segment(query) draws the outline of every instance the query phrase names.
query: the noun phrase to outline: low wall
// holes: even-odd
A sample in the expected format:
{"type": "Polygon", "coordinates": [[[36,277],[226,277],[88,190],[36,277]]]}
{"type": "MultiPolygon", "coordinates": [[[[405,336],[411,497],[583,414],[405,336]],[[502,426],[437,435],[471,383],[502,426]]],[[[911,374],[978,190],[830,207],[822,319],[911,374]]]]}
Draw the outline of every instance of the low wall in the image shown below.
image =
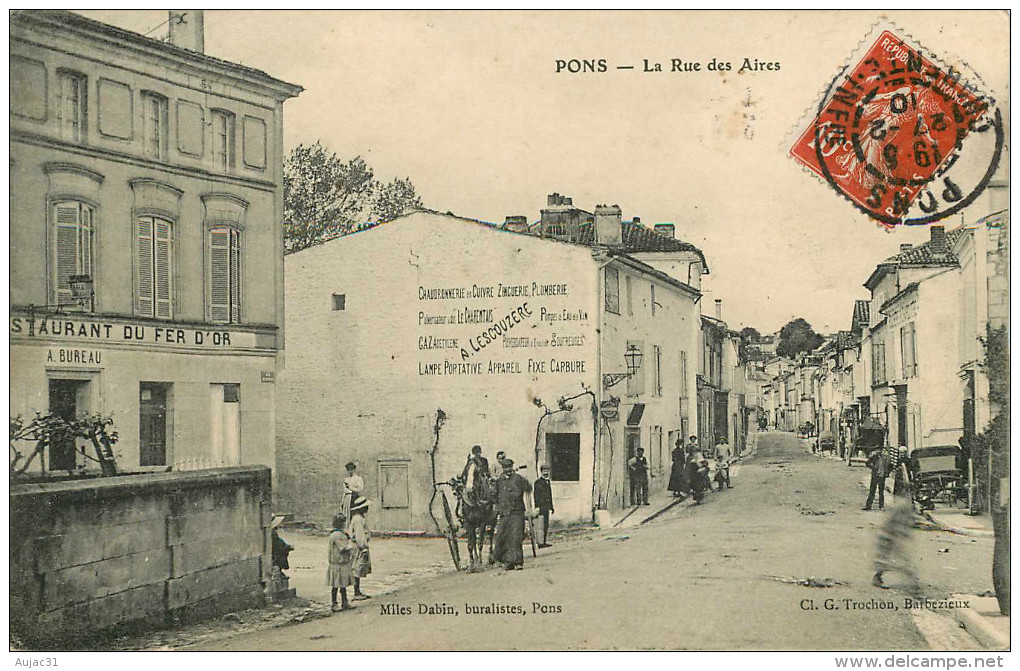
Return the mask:
{"type": "Polygon", "coordinates": [[[31,644],[53,643],[73,648],[75,639],[116,629],[164,626],[264,604],[264,589],[271,569],[271,484],[269,467],[243,466],[195,471],[152,474],[12,486],[10,492],[10,611],[12,632],[31,644]]]}

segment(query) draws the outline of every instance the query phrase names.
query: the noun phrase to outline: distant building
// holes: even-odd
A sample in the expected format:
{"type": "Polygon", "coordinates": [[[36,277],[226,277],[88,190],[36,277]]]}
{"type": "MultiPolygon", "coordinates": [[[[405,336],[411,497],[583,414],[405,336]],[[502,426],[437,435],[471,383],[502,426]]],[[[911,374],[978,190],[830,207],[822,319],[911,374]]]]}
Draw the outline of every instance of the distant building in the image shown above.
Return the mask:
{"type": "MultiPolygon", "coordinates": [[[[283,346],[282,143],[283,103],[302,89],[260,71],[203,54],[202,11],[174,12],[170,44],[61,11],[17,11],[10,16],[10,262],[11,414],[51,413],[66,416],[91,412],[112,413],[120,439],[114,449],[121,469],[130,471],[238,464],[275,464],[275,376],[283,346]]],[[[44,471],[66,472],[82,465],[72,443],[51,447],[38,465],[44,471]]]]}
{"type": "MultiPolygon", "coordinates": [[[[280,380],[277,425],[281,509],[303,519],[327,522],[339,500],[344,464],[354,460],[365,480],[368,497],[378,502],[372,523],[384,529],[436,529],[431,515],[441,518],[439,503],[433,500],[433,485],[461,473],[472,445],[480,444],[493,470],[497,451],[505,451],[531,480],[541,464],[550,466],[557,522],[591,521],[597,509],[617,511],[631,503],[627,459],[643,446],[650,465],[653,490],[666,487],[673,444],[698,426],[693,408],[699,329],[698,289],[634,257],[625,243],[627,226],[617,206],[601,206],[569,237],[526,230],[524,217],[513,217],[502,227],[449,215],[423,211],[286,256],[288,362],[280,380]]],[[[687,253],[703,258],[695,247],[670,239],[687,253]]]]}

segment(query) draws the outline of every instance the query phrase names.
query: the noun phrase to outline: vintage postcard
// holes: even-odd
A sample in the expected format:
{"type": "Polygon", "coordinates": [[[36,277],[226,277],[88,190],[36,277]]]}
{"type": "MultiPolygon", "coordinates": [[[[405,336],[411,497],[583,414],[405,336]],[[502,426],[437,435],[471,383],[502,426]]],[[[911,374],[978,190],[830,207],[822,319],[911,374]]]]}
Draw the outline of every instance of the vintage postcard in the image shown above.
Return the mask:
{"type": "Polygon", "coordinates": [[[838,666],[1002,666],[1010,648],[1009,503],[1009,13],[1004,11],[480,11],[29,10],[10,12],[10,485],[10,647],[19,666],[56,665],[67,651],[823,651],[838,666]]]}

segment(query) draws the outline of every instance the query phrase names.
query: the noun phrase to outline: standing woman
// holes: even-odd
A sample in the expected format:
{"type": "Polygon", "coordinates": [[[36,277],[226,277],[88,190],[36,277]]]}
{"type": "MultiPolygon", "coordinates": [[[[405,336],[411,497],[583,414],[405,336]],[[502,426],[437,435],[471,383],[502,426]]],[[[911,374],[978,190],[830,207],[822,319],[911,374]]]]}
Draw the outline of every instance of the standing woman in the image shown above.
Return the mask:
{"type": "Polygon", "coordinates": [[[680,497],[685,490],[687,489],[684,482],[684,475],[686,458],[682,439],[678,438],[674,449],[671,454],[672,461],[670,477],[668,484],[668,489],[672,492],[674,497],[680,497]]]}
{"type": "Polygon", "coordinates": [[[347,476],[343,482],[343,492],[341,502],[341,511],[349,521],[351,518],[351,504],[353,500],[360,496],[364,488],[364,479],[356,473],[357,467],[354,462],[348,462],[345,466],[347,476]]]}
{"type": "Polygon", "coordinates": [[[362,496],[358,496],[351,502],[351,518],[349,527],[351,537],[357,548],[352,571],[354,586],[354,600],[362,600],[371,598],[361,591],[361,579],[371,573],[372,567],[369,549],[370,534],[365,516],[368,510],[369,504],[368,500],[362,496]]]}

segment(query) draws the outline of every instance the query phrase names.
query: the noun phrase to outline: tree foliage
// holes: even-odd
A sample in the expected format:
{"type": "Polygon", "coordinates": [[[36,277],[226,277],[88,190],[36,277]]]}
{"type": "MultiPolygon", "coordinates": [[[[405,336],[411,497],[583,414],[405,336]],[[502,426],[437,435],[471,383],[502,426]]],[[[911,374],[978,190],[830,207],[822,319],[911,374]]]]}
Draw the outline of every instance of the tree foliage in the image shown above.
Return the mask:
{"type": "Polygon", "coordinates": [[[360,155],[346,161],[317,141],[314,145],[298,145],[284,161],[284,238],[287,253],[297,251],[345,234],[391,220],[422,204],[409,177],[384,184],[378,182],[370,165],[360,155]]]}
{"type": "Polygon", "coordinates": [[[820,345],[825,340],[822,336],[816,333],[810,324],[804,318],[795,318],[782,327],[779,334],[779,341],[777,347],[777,354],[791,359],[804,352],[810,352],[820,345]]]}

